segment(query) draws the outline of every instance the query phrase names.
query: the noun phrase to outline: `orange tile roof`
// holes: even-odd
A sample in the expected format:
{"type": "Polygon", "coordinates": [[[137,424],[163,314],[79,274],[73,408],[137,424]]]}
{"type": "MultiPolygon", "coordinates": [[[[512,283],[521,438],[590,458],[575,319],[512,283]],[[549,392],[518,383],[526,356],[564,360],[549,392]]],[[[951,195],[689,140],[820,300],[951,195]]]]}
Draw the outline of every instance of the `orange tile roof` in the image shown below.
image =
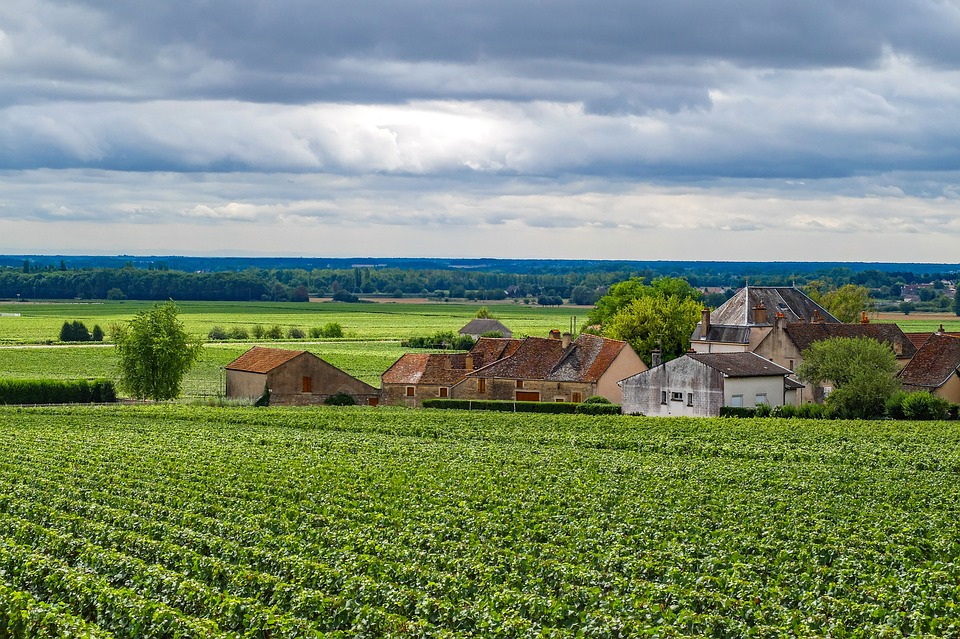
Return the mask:
{"type": "Polygon", "coordinates": [[[940,333],[933,333],[926,341],[900,373],[900,380],[908,389],[921,388],[932,390],[941,386],[960,370],[960,336],[940,333]]]}
{"type": "Polygon", "coordinates": [[[226,366],[226,369],[264,374],[278,367],[307,352],[303,350],[294,350],[270,348],[255,346],[226,366]]]}
{"type": "Polygon", "coordinates": [[[513,379],[585,382],[595,382],[602,376],[625,347],[627,343],[583,333],[565,351],[560,339],[528,337],[508,356],[469,375],[476,377],[499,377],[513,379]]]}

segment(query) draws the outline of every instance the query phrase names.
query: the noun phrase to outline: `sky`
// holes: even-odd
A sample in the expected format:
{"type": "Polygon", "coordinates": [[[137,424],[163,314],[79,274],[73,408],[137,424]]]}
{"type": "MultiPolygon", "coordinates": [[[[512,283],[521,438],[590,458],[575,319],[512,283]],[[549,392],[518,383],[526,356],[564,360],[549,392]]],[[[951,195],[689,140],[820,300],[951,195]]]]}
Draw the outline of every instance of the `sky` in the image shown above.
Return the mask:
{"type": "Polygon", "coordinates": [[[0,4],[0,254],[456,257],[774,261],[956,262],[960,261],[960,0],[593,0],[326,0],[76,0],[3,0],[0,4]]]}

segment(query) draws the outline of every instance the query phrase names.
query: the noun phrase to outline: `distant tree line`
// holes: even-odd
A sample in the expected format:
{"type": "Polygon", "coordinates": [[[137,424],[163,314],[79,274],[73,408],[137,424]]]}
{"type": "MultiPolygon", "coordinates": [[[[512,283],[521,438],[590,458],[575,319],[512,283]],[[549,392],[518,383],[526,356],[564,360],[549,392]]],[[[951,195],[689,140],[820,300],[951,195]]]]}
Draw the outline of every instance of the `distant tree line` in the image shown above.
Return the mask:
{"type": "MultiPolygon", "coordinates": [[[[433,299],[501,300],[518,299],[551,304],[559,299],[582,305],[592,305],[615,283],[638,277],[648,283],[659,277],[684,278],[692,287],[713,289],[702,301],[715,307],[748,281],[752,285],[803,286],[816,281],[818,289],[827,290],[850,284],[869,289],[874,300],[898,300],[904,285],[957,279],[957,272],[916,274],[908,271],[860,270],[838,267],[790,272],[768,269],[752,272],[718,268],[715,263],[659,264],[657,268],[576,270],[565,273],[521,272],[463,269],[416,269],[365,267],[317,269],[273,269],[249,268],[239,271],[192,272],[155,267],[139,268],[131,264],[118,268],[70,268],[62,261],[39,268],[26,261],[22,267],[0,267],[0,299],[92,299],[250,301],[308,301],[311,296],[334,297],[348,302],[365,295],[427,297],[433,299]]],[[[940,298],[937,289],[923,294],[940,298]]]]}

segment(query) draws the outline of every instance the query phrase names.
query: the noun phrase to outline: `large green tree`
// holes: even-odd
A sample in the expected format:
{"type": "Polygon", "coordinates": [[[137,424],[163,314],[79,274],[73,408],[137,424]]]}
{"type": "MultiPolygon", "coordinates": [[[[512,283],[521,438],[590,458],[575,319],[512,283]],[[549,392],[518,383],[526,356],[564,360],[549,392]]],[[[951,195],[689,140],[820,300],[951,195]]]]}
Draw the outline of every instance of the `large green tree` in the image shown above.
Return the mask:
{"type": "Polygon", "coordinates": [[[885,402],[900,386],[896,375],[898,368],[894,352],[888,344],[865,337],[852,338],[832,338],[816,342],[803,352],[803,360],[796,370],[799,378],[817,385],[832,384],[833,389],[826,399],[826,404],[841,418],[870,418],[884,416],[885,402]]]}
{"type": "Polygon", "coordinates": [[[597,300],[595,308],[588,314],[588,324],[604,326],[613,319],[616,314],[636,300],[648,297],[676,297],[680,299],[688,299],[699,300],[701,296],[700,292],[689,284],[685,278],[666,277],[656,278],[649,285],[645,284],[643,278],[634,277],[614,284],[608,289],[607,293],[597,300]]]}
{"type": "Polygon", "coordinates": [[[664,361],[676,358],[688,350],[690,343],[690,337],[697,323],[701,317],[702,305],[698,300],[678,295],[649,295],[634,300],[615,314],[604,326],[603,335],[610,338],[627,341],[647,364],[651,364],[653,350],[659,346],[664,361]]]}
{"type": "Polygon", "coordinates": [[[138,313],[129,323],[118,325],[113,331],[120,362],[120,388],[136,398],[160,401],[176,398],[180,394],[183,376],[198,359],[202,348],[202,341],[187,334],[178,316],[179,310],[173,300],[138,313]]]}
{"type": "Polygon", "coordinates": [[[812,297],[836,318],[845,323],[851,323],[859,321],[862,312],[873,310],[874,305],[871,299],[869,290],[865,287],[852,284],[847,284],[836,289],[830,290],[820,296],[812,297]]]}

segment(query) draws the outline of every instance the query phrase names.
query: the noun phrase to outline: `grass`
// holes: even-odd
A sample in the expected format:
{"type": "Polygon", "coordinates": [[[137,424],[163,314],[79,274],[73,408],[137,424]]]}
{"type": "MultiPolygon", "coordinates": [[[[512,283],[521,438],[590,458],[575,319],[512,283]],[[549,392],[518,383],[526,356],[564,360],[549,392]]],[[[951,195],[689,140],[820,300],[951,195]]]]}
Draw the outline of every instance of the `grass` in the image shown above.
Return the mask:
{"type": "MultiPolygon", "coordinates": [[[[343,326],[346,338],[358,340],[401,340],[413,336],[428,335],[441,331],[457,331],[471,319],[483,304],[441,303],[388,303],[350,304],[343,303],[203,302],[178,302],[180,317],[189,333],[206,336],[214,326],[246,328],[249,332],[253,325],[280,326],[285,334],[290,327],[298,327],[309,333],[310,328],[336,322],[343,326]]],[[[98,323],[107,333],[113,324],[128,321],[137,313],[150,307],[153,303],[126,301],[94,303],[0,303],[0,344],[42,344],[57,340],[64,321],[82,321],[90,330],[98,323]]],[[[509,303],[490,305],[492,312],[511,329],[516,337],[545,335],[553,328],[567,329],[575,316],[579,327],[586,320],[587,309],[580,307],[546,307],[509,303]]]]}

